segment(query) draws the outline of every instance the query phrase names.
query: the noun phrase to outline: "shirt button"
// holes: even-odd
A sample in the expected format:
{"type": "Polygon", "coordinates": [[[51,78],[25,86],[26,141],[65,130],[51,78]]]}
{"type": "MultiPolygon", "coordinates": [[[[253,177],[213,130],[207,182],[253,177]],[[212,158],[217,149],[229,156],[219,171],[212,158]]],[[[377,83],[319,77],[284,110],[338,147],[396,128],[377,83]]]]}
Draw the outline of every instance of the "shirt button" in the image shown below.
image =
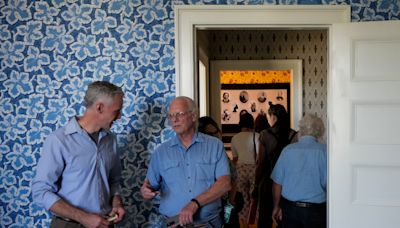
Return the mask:
{"type": "Polygon", "coordinates": [[[190,179],[190,177],[187,178],[190,179]]]}
{"type": "Polygon", "coordinates": [[[192,192],[190,189],[189,192],[192,192]]]}
{"type": "Polygon", "coordinates": [[[186,165],[189,166],[188,162],[186,165]]]}

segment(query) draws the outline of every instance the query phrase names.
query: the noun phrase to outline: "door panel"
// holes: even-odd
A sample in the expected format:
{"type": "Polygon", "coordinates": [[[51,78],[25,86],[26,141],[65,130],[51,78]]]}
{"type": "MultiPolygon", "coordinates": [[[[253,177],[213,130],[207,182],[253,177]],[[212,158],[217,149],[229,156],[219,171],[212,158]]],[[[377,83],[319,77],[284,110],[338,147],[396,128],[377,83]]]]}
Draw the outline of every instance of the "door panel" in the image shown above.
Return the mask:
{"type": "Polygon", "coordinates": [[[331,62],[328,94],[329,142],[329,180],[328,199],[329,227],[334,228],[357,227],[399,227],[400,221],[400,105],[400,21],[395,21],[380,22],[333,24],[331,31],[331,62]]]}

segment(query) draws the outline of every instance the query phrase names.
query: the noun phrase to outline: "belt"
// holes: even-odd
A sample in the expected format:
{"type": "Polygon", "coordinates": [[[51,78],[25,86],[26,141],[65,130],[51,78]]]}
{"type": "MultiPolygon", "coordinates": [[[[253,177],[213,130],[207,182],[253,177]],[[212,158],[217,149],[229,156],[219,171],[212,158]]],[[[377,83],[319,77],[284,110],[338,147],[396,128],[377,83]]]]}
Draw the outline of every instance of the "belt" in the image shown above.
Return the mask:
{"type": "Polygon", "coordinates": [[[57,219],[61,220],[65,222],[77,224],[81,224],[80,223],[74,220],[67,218],[62,217],[60,216],[54,215],[54,218],[57,219]]]}
{"type": "Polygon", "coordinates": [[[308,202],[292,201],[286,199],[282,197],[282,202],[285,204],[291,205],[296,207],[307,208],[319,208],[326,207],[326,203],[312,203],[308,202]]]}

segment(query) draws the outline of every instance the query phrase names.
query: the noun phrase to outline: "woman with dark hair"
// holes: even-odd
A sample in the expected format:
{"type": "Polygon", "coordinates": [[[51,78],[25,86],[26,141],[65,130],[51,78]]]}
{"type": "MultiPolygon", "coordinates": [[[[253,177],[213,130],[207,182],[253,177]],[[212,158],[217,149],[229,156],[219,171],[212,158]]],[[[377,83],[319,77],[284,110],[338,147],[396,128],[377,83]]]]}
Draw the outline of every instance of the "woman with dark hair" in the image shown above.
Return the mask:
{"type": "Polygon", "coordinates": [[[241,192],[244,197],[244,206],[239,215],[241,227],[248,227],[247,220],[247,216],[249,212],[251,198],[251,194],[254,188],[254,180],[256,160],[258,151],[258,146],[259,133],[254,132],[253,128],[254,124],[254,120],[253,116],[249,113],[245,113],[240,116],[239,126],[240,128],[240,132],[234,135],[231,140],[231,144],[233,159],[234,164],[236,165],[237,173],[237,191],[241,192]]]}
{"type": "Polygon", "coordinates": [[[255,132],[259,133],[263,130],[269,128],[270,126],[269,124],[265,113],[259,113],[256,118],[255,120],[254,127],[255,132]]]}
{"type": "Polygon", "coordinates": [[[259,141],[259,149],[257,167],[256,166],[255,185],[257,189],[253,193],[253,198],[257,199],[259,207],[258,223],[257,227],[272,227],[272,220],[271,216],[273,207],[272,196],[272,181],[270,178],[271,173],[280,154],[283,148],[290,143],[297,141],[297,132],[290,128],[290,123],[289,116],[284,106],[278,104],[274,105],[270,101],[267,116],[268,122],[271,127],[262,131],[261,130],[259,141]]]}

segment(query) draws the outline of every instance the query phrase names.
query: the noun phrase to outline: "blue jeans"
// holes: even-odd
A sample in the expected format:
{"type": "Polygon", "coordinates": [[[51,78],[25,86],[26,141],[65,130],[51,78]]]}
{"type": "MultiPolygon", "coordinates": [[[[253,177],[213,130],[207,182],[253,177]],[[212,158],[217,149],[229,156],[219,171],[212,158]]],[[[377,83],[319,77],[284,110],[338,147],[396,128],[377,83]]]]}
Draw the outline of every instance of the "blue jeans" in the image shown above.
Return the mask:
{"type": "Polygon", "coordinates": [[[282,228],[326,228],[326,207],[298,207],[293,205],[287,204],[282,204],[282,228]]]}

